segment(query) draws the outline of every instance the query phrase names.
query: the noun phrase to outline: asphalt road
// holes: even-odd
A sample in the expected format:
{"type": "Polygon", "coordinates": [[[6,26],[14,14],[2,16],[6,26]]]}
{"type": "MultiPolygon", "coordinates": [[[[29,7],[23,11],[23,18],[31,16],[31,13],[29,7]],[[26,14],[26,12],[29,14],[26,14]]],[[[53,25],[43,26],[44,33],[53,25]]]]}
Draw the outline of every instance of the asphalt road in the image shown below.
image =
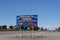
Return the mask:
{"type": "Polygon", "coordinates": [[[31,32],[30,31],[26,31],[22,32],[23,36],[23,38],[20,38],[20,32],[16,31],[7,31],[5,32],[0,32],[0,40],[56,40],[60,40],[60,32],[44,32],[34,31],[34,34],[35,38],[33,39],[31,37],[31,32]],[[42,38],[40,37],[42,34],[42,38]]]}

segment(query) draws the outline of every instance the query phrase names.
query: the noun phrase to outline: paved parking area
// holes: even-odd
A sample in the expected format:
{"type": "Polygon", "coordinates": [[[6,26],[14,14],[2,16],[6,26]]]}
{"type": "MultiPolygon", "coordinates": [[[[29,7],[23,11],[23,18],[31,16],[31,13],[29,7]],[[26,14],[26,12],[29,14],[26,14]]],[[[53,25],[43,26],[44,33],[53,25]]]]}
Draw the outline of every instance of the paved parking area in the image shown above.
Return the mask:
{"type": "Polygon", "coordinates": [[[30,31],[26,31],[22,32],[22,33],[24,37],[23,38],[19,38],[20,34],[21,33],[17,31],[13,32],[15,31],[10,32],[12,31],[8,31],[6,32],[0,32],[0,40],[60,40],[60,32],[44,32],[34,31],[34,34],[35,38],[33,39],[29,36],[31,36],[31,32],[30,31]],[[43,37],[42,38],[38,37],[42,35],[43,37]]]}

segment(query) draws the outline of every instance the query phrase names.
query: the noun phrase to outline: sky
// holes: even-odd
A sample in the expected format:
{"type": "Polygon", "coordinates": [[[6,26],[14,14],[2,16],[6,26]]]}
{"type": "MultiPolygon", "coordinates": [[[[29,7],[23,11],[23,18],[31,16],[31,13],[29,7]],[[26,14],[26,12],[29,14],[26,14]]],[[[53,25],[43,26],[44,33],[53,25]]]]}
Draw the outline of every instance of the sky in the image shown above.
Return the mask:
{"type": "Polygon", "coordinates": [[[52,29],[52,30],[60,26],[60,0],[0,0],[0,25],[5,25],[9,26],[10,25],[16,25],[16,16],[21,15],[38,15],[38,26],[40,27],[49,28],[47,29],[52,29]]]}

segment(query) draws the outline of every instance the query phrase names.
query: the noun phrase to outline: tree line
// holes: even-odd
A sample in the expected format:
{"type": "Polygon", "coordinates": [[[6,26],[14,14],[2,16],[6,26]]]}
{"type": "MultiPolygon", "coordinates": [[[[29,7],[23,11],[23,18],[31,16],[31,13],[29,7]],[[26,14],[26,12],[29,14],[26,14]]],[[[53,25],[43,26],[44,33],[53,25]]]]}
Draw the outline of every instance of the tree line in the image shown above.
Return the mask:
{"type": "Polygon", "coordinates": [[[57,31],[60,31],[60,27],[54,29],[57,31]]]}
{"type": "MultiPolygon", "coordinates": [[[[1,31],[10,30],[20,30],[20,28],[16,28],[16,24],[15,26],[11,25],[8,27],[7,25],[3,25],[1,26],[0,24],[0,29],[1,31]]],[[[33,27],[35,28],[29,27],[23,27],[22,25],[21,30],[39,30],[40,29],[42,31],[47,31],[47,28],[44,29],[43,27],[39,28],[40,27],[33,27]]],[[[60,31],[60,27],[56,28],[55,27],[55,31],[60,31]]]]}
{"type": "Polygon", "coordinates": [[[8,25],[3,25],[1,26],[0,27],[0,31],[12,30],[13,30],[15,26],[11,25],[10,25],[8,29],[7,26],[8,25]]]}
{"type": "Polygon", "coordinates": [[[36,30],[40,29],[38,28],[40,27],[34,27],[34,29],[31,27],[25,27],[21,26],[20,28],[16,28],[16,24],[15,26],[11,25],[9,27],[6,25],[2,25],[1,27],[0,25],[0,29],[1,31],[10,30],[21,30],[19,29],[24,30],[33,30],[31,29],[36,30]]]}
{"type": "Polygon", "coordinates": [[[0,31],[4,31],[8,30],[12,31],[10,30],[21,30],[19,29],[24,30],[39,30],[40,28],[41,31],[45,31],[43,30],[47,31],[47,28],[43,29],[45,28],[34,27],[28,26],[30,27],[25,27],[21,26],[20,28],[16,28],[16,24],[15,26],[11,25],[8,27],[7,25],[3,25],[1,26],[0,27],[0,31]]]}

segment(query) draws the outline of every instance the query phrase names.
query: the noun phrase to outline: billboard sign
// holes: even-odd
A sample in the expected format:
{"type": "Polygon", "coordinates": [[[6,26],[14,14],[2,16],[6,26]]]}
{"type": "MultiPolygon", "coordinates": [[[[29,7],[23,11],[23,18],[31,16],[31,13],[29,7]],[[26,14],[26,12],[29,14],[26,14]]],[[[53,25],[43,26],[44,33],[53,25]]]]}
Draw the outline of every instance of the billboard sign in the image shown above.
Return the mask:
{"type": "Polygon", "coordinates": [[[23,25],[24,27],[33,26],[39,26],[37,24],[38,18],[37,20],[38,16],[36,15],[19,15],[21,16],[17,16],[16,19],[17,28],[23,25]]]}

